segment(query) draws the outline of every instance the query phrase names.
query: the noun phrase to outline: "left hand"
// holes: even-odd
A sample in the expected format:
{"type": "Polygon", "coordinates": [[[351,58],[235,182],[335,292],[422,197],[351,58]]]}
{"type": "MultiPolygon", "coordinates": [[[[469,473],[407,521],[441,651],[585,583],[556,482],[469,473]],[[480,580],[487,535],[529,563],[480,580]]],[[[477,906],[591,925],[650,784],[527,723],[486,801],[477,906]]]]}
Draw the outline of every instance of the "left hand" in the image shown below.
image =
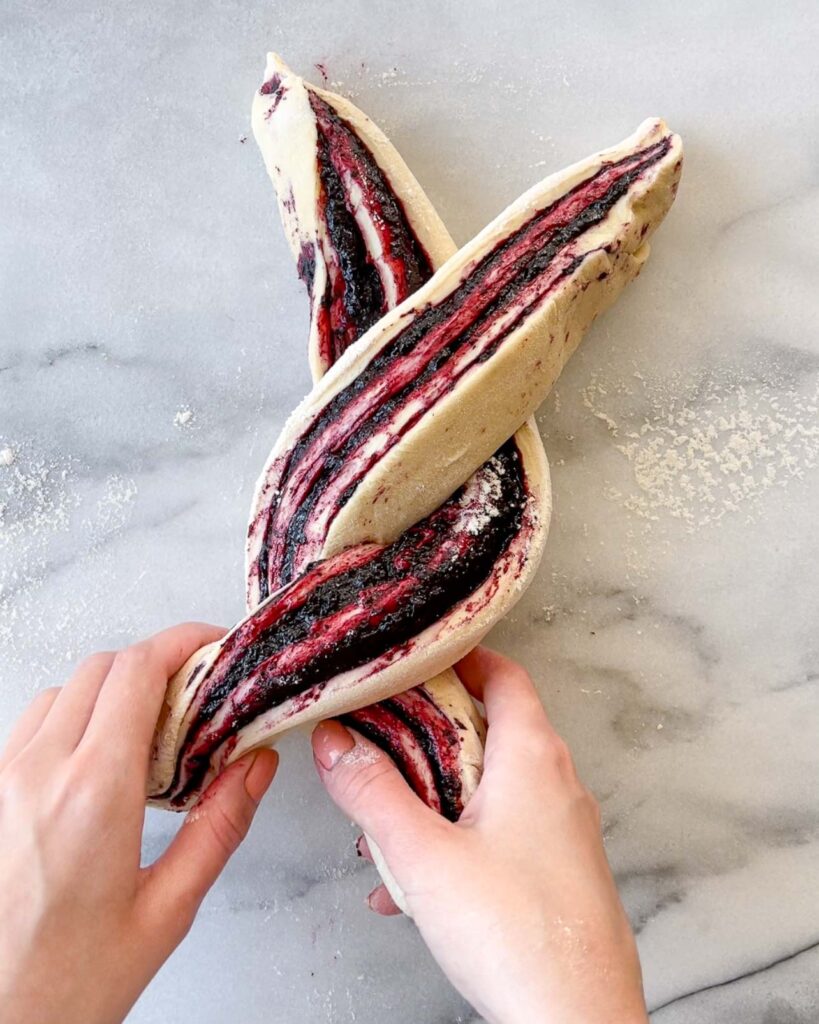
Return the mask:
{"type": "Polygon", "coordinates": [[[234,764],[210,786],[167,850],[152,866],[140,867],[147,770],[152,738],[169,678],[195,650],[224,634],[214,626],[187,624],[170,629],[117,653],[98,653],[82,663],[66,686],[42,692],[20,718],[0,758],[0,1019],[6,1024],[111,1024],[122,1020],[145,986],[188,931],[203,898],[247,832],[259,801],[275,775],[278,759],[272,750],[255,751],[234,764]]]}

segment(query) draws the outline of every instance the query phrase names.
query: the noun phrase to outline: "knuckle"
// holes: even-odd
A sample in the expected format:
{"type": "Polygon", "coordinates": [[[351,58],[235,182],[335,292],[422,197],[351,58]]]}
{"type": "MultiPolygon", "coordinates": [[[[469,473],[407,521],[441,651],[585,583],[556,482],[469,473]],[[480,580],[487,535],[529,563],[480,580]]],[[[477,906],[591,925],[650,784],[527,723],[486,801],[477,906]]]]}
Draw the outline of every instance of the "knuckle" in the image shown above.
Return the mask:
{"type": "Polygon", "coordinates": [[[222,635],[226,632],[225,628],[200,621],[191,620],[183,623],[176,627],[174,631],[180,641],[186,645],[190,644],[191,648],[211,642],[221,634],[222,635]]]}
{"type": "Polygon", "coordinates": [[[202,893],[190,887],[183,888],[174,894],[173,911],[170,915],[166,906],[163,907],[161,918],[162,927],[168,927],[174,947],[180,944],[190,931],[194,923],[203,899],[202,893]]]}
{"type": "Polygon", "coordinates": [[[155,945],[158,933],[163,936],[172,949],[179,945],[189,932],[194,922],[204,895],[201,889],[187,879],[175,886],[171,893],[155,872],[155,864],[143,869],[143,888],[137,903],[137,930],[148,946],[155,945]]]}
{"type": "Polygon", "coordinates": [[[137,643],[121,650],[115,655],[114,663],[119,670],[128,673],[141,673],[150,667],[153,660],[150,648],[145,643],[137,643]]]}
{"type": "Polygon", "coordinates": [[[528,743],[530,756],[540,764],[542,768],[562,773],[567,772],[573,772],[574,767],[571,753],[565,741],[559,736],[547,729],[539,729],[531,735],[528,743]]]}
{"type": "Polygon", "coordinates": [[[383,759],[379,759],[376,763],[362,767],[354,768],[349,768],[342,774],[337,783],[339,797],[352,806],[364,805],[369,799],[372,791],[392,770],[392,766],[383,759]]]}
{"type": "Polygon", "coordinates": [[[528,686],[534,689],[534,684],[530,673],[520,664],[512,662],[511,666],[508,670],[509,675],[519,684],[528,686]]]}
{"type": "Polygon", "coordinates": [[[60,785],[56,788],[60,803],[71,807],[75,813],[95,817],[109,813],[112,805],[122,809],[132,797],[132,790],[128,783],[129,778],[139,780],[139,774],[123,762],[111,761],[95,744],[78,748],[69,758],[60,774],[60,785]]]}
{"type": "Polygon", "coordinates": [[[25,802],[31,790],[32,774],[19,757],[9,765],[3,772],[0,787],[0,798],[5,805],[16,807],[25,802]]]}
{"type": "Polygon", "coordinates": [[[601,826],[602,818],[601,808],[599,802],[592,792],[585,787],[581,787],[582,793],[581,798],[587,811],[598,828],[601,826]]]}
{"type": "Polygon", "coordinates": [[[574,766],[572,755],[567,743],[559,735],[551,736],[549,741],[550,755],[552,761],[557,767],[573,770],[574,766]]]}
{"type": "Polygon", "coordinates": [[[109,669],[115,657],[113,652],[95,652],[82,660],[77,667],[77,672],[88,673],[95,673],[109,669]]]}
{"type": "Polygon", "coordinates": [[[69,762],[54,793],[55,801],[62,806],[69,806],[73,813],[91,815],[98,811],[105,797],[106,788],[98,772],[91,766],[86,767],[79,762],[75,763],[69,762]]]}
{"type": "Polygon", "coordinates": [[[246,836],[249,826],[249,820],[241,816],[236,816],[227,812],[217,801],[213,801],[207,808],[207,819],[210,830],[218,846],[226,856],[232,855],[246,836]]]}
{"type": "Polygon", "coordinates": [[[202,621],[196,620],[187,620],[179,625],[177,628],[179,632],[190,632],[197,633],[210,632],[221,627],[215,627],[202,621]]]}

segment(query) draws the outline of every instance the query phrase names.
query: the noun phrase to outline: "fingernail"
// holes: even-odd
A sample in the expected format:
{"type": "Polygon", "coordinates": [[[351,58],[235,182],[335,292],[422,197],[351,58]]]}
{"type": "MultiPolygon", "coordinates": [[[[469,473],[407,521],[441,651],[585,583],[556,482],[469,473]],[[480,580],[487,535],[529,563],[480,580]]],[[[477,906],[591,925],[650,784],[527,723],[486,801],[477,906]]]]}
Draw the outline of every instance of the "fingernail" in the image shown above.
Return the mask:
{"type": "Polygon", "coordinates": [[[333,769],[342,757],[353,749],[355,745],[355,740],[349,731],[338,722],[334,721],[321,722],[315,730],[312,737],[314,755],[321,767],[328,771],[333,769]]]}
{"type": "Polygon", "coordinates": [[[276,773],[279,759],[277,753],[272,750],[261,750],[255,756],[249,767],[244,780],[246,792],[254,802],[258,803],[269,787],[276,773]]]}

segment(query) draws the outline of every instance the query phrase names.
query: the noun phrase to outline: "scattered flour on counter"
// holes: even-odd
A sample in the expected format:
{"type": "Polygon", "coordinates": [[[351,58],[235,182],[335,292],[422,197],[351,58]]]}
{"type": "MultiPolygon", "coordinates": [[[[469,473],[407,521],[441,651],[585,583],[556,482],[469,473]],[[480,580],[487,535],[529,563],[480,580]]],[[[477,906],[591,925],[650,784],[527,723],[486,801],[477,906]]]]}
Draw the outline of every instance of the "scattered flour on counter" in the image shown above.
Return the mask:
{"type": "Polygon", "coordinates": [[[80,501],[73,487],[76,471],[74,460],[63,457],[43,458],[22,445],[16,449],[14,465],[6,468],[0,475],[0,653],[6,665],[28,665],[18,652],[17,639],[20,633],[42,632],[45,638],[49,631],[37,613],[36,596],[47,576],[49,564],[69,527],[72,513],[80,501]]]}
{"type": "Polygon", "coordinates": [[[68,492],[76,468],[71,458],[46,459],[25,453],[21,458],[11,447],[0,451],[0,458],[4,471],[0,477],[0,550],[45,533],[67,528],[70,510],[75,503],[68,492]],[[1,457],[5,452],[11,453],[11,459],[1,457]]]}
{"type": "Polygon", "coordinates": [[[108,533],[119,529],[124,526],[130,516],[131,506],[137,496],[138,490],[134,480],[117,474],[112,474],[106,478],[103,494],[96,502],[96,514],[92,520],[86,520],[86,525],[92,529],[101,528],[103,532],[108,533]]]}
{"type": "Polygon", "coordinates": [[[609,486],[605,495],[647,521],[667,516],[682,520],[691,530],[718,522],[731,513],[755,514],[761,495],[816,467],[819,457],[819,388],[806,395],[792,382],[732,381],[719,374],[685,382],[675,377],[653,380],[636,373],[637,389],[621,381],[613,384],[595,375],[583,393],[584,405],[607,426],[619,452],[628,460],[632,473],[632,488],[609,486]],[[633,410],[635,402],[648,407],[643,422],[637,426],[632,415],[618,419],[619,400],[623,394],[631,396],[627,405],[633,410]]]}
{"type": "MultiPolygon", "coordinates": [[[[60,666],[77,658],[99,641],[99,609],[107,599],[113,569],[108,562],[114,557],[108,546],[109,539],[119,533],[130,517],[137,493],[135,481],[115,473],[96,481],[77,458],[57,452],[44,456],[28,441],[14,446],[15,463],[0,470],[0,657],[6,667],[24,668],[19,681],[29,695],[40,685],[51,682],[60,666]],[[50,586],[55,579],[62,581],[56,586],[50,586]],[[76,585],[61,582],[71,579],[76,585]]],[[[115,629],[127,634],[131,623],[119,615],[115,629]]]]}

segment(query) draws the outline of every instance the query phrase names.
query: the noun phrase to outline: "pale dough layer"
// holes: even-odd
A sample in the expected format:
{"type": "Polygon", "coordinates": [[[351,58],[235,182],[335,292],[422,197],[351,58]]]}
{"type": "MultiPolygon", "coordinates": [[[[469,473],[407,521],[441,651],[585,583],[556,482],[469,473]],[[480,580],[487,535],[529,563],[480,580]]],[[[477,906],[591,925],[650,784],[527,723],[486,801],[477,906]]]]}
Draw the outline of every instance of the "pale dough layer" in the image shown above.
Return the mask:
{"type": "MultiPolygon", "coordinates": [[[[526,471],[530,495],[527,516],[532,516],[531,529],[514,540],[501,560],[501,572],[481,585],[470,597],[433,625],[419,633],[406,648],[334,677],[325,685],[319,700],[303,708],[294,697],[262,714],[238,734],[238,742],[213,764],[207,782],[231,763],[258,746],[270,746],[283,733],[372,704],[417,685],[446,670],[479,643],[491,627],[514,606],[534,576],[541,557],[547,531],[539,525],[551,517],[551,493],[549,472],[538,432],[531,422],[518,431],[516,439],[526,471]]],[[[199,679],[218,654],[225,640],[201,648],[186,662],[170,682],[157,732],[149,779],[149,792],[163,792],[172,780],[178,755],[194,713],[195,685],[188,685],[195,674],[199,679]]],[[[168,806],[167,801],[152,801],[160,806],[168,806]]]]}
{"type": "MultiPolygon", "coordinates": [[[[471,697],[452,668],[448,669],[424,684],[424,688],[431,693],[436,703],[445,710],[450,718],[464,722],[468,727],[464,733],[461,751],[463,792],[462,797],[465,806],[473,795],[481,778],[483,767],[483,748],[486,730],[484,722],[471,697]]],[[[404,893],[390,869],[377,843],[370,836],[365,834],[374,863],[395,904],[408,916],[412,916],[404,893]]]]}
{"type": "MultiPolygon", "coordinates": [[[[373,468],[332,523],[322,552],[325,556],[366,540],[387,543],[433,511],[536,411],[591,322],[616,299],[623,287],[640,272],[650,250],[645,242],[672,204],[679,173],[682,145],[674,135],[670,152],[612,208],[603,222],[583,237],[583,248],[591,254],[504,343],[492,357],[472,370],[413,427],[373,468]],[[435,452],[435,471],[430,473],[429,452],[435,452]]],[[[621,144],[549,177],[529,191],[444,264],[426,285],[389,313],[351,347],[317,383],[287,422],[268,460],[268,468],[291,447],[323,407],[356,378],[381,349],[412,319],[416,310],[443,300],[469,272],[470,266],[531,217],[610,160],[614,161],[669,134],[662,121],[649,120],[621,144]]],[[[259,479],[258,502],[266,501],[266,470],[259,479]]]]}
{"type": "MultiPolygon", "coordinates": [[[[412,229],[436,270],[458,250],[435,208],[390,140],[368,116],[343,97],[306,83],[275,54],[270,53],[265,72],[265,82],[278,76],[282,92],[273,99],[259,91],[255,94],[252,113],[253,131],[277,194],[280,215],[296,261],[309,245],[317,254],[323,251],[322,225],[316,215],[320,196],[320,178],[316,156],[317,138],[315,118],[309,102],[309,89],[316,93],[349,124],[366,145],[402,205],[412,229]]],[[[482,770],[484,726],[471,698],[453,671],[448,670],[423,683],[441,710],[467,725],[460,750],[462,795],[464,805],[476,788],[482,770]]],[[[318,346],[318,303],[325,286],[326,270],[323,259],[316,261],[308,349],[313,381],[320,379],[326,370],[318,346]]],[[[386,866],[373,839],[368,841],[379,871],[397,905],[408,913],[403,895],[386,866]]],[[[542,548],[548,530],[549,517],[541,514],[536,520],[542,548]]],[[[535,428],[524,428],[523,447],[529,449],[525,433],[535,428]]]]}

